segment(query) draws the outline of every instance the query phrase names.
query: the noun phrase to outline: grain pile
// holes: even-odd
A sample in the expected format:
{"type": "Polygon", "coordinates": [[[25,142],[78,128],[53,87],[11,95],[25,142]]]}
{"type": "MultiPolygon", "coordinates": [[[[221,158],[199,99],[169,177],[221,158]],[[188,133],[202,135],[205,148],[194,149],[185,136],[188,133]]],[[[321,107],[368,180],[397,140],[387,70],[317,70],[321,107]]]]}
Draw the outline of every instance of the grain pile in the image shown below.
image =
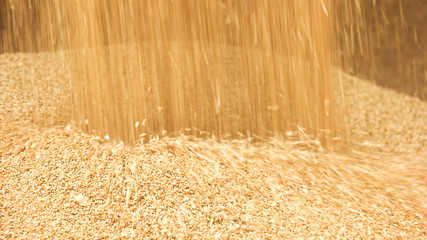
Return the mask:
{"type": "Polygon", "coordinates": [[[18,121],[24,119],[29,120],[37,124],[45,126],[52,126],[56,124],[64,124],[70,122],[71,118],[71,94],[68,88],[70,78],[69,67],[63,54],[40,53],[38,54],[3,54],[0,58],[0,85],[2,93],[0,96],[1,103],[0,108],[2,115],[13,121],[18,121]]]}
{"type": "Polygon", "coordinates": [[[156,140],[130,148],[103,138],[85,134],[57,120],[54,113],[62,113],[61,109],[52,110],[58,101],[63,101],[65,109],[70,96],[55,86],[55,82],[67,83],[67,73],[57,71],[55,54],[42,53],[38,54],[0,54],[0,237],[5,239],[28,238],[149,238],[254,239],[265,238],[312,239],[331,238],[422,239],[427,237],[426,146],[427,104],[417,99],[377,87],[369,83],[342,74],[343,98],[349,112],[342,118],[349,127],[353,152],[346,154],[325,152],[317,142],[302,138],[298,141],[284,141],[276,138],[266,143],[250,143],[246,141],[228,141],[218,142],[185,137],[156,140]],[[34,112],[34,106],[42,103],[46,111],[34,112]],[[44,101],[34,102],[32,94],[37,94],[44,101]]]}
{"type": "Polygon", "coordinates": [[[345,119],[351,133],[351,140],[353,144],[353,148],[372,151],[384,151],[404,154],[418,152],[427,152],[427,103],[418,98],[399,93],[394,90],[382,88],[369,81],[359,79],[343,73],[338,73],[337,79],[344,78],[342,82],[344,90],[344,96],[339,97],[347,111],[345,119]]]}

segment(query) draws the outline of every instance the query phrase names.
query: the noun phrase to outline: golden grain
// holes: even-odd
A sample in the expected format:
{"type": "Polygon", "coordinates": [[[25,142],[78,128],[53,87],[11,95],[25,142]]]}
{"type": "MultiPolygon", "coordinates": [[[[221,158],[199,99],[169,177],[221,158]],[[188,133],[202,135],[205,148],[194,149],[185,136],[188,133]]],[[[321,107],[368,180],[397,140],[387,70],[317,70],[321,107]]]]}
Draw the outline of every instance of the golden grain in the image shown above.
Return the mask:
{"type": "Polygon", "coordinates": [[[308,133],[327,143],[335,132],[334,120],[335,112],[332,100],[328,105],[326,99],[332,99],[331,65],[332,23],[333,17],[328,14],[333,6],[330,0],[317,1],[303,0],[281,1],[181,1],[174,3],[166,0],[80,1],[68,1],[50,0],[42,2],[37,1],[30,8],[28,0],[14,0],[9,3],[13,10],[9,18],[29,23],[35,18],[39,20],[40,28],[9,29],[12,34],[20,31],[27,37],[16,40],[10,35],[6,37],[7,49],[37,51],[64,51],[64,61],[70,69],[69,84],[63,88],[70,88],[72,111],[71,115],[75,123],[85,123],[81,126],[84,130],[134,143],[142,133],[152,136],[161,135],[164,131],[176,136],[182,133],[224,138],[249,138],[255,135],[266,138],[302,127],[308,133]],[[144,127],[134,127],[138,119],[147,119],[144,127]],[[186,128],[199,129],[187,132],[186,128]]]}
{"type": "Polygon", "coordinates": [[[330,77],[331,63],[340,63],[343,70],[357,67],[357,58],[372,54],[359,1],[294,0],[284,1],[172,1],[128,0],[114,1],[10,0],[0,2],[8,7],[7,17],[19,24],[9,25],[1,48],[12,51],[38,51],[34,53],[0,55],[0,234],[4,238],[82,238],[235,239],[335,238],[422,239],[426,237],[426,210],[427,104],[419,99],[385,89],[337,70],[330,77]],[[345,155],[326,151],[329,142],[338,140],[351,146],[345,155]],[[133,147],[109,142],[110,138],[128,141],[146,140],[146,145],[139,142],[133,147]],[[337,62],[338,51],[330,51],[337,39],[343,59],[337,62]],[[336,26],[329,24],[341,13],[346,21],[336,26]],[[71,123],[99,136],[80,133],[71,123]],[[332,32],[340,38],[331,39],[332,32]]]}

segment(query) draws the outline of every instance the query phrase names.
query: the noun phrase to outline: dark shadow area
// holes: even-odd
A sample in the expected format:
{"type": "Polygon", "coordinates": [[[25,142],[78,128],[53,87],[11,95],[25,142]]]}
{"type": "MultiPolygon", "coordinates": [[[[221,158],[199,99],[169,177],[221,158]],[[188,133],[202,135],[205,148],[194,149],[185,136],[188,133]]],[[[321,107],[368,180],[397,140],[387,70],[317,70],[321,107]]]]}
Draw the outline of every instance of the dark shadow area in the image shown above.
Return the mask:
{"type": "MultiPolygon", "coordinates": [[[[344,70],[371,80],[382,86],[426,100],[427,94],[427,0],[364,0],[359,2],[354,2],[350,9],[340,8],[339,16],[340,46],[342,53],[341,60],[344,70]],[[344,40],[345,35],[350,36],[348,40],[344,40]]],[[[347,7],[352,4],[343,4],[347,7]]]]}
{"type": "MultiPolygon", "coordinates": [[[[389,17],[389,25],[384,26],[389,30],[383,38],[386,39],[381,46],[377,46],[374,50],[374,55],[377,66],[377,71],[373,76],[380,84],[411,95],[415,95],[426,101],[427,94],[427,43],[427,1],[423,0],[401,0],[401,6],[403,13],[403,21],[398,20],[402,18],[400,10],[399,1],[391,1],[385,9],[385,15],[389,17]]],[[[373,23],[376,16],[368,15],[369,23],[373,23]]]]}

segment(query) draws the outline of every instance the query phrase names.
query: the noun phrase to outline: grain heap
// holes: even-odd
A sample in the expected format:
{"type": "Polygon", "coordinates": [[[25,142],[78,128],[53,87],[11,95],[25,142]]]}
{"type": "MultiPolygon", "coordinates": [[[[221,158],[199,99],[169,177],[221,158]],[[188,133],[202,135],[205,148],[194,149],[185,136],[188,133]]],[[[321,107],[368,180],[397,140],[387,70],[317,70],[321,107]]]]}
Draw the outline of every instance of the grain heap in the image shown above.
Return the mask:
{"type": "MultiPolygon", "coordinates": [[[[61,127],[41,126],[40,117],[55,120],[52,105],[45,104],[46,112],[35,112],[32,91],[43,89],[44,81],[38,81],[39,86],[33,86],[32,69],[37,66],[46,82],[61,74],[52,59],[59,55],[42,53],[38,54],[0,54],[0,151],[1,155],[0,236],[7,238],[111,238],[118,237],[129,238],[150,237],[158,239],[175,237],[180,238],[291,238],[316,238],[328,236],[335,238],[388,238],[421,239],[426,237],[427,215],[425,173],[427,169],[426,158],[426,103],[418,99],[375,86],[362,80],[342,74],[345,101],[349,111],[344,118],[352,131],[354,151],[351,156],[325,152],[319,143],[302,138],[300,142],[278,140],[256,144],[245,141],[228,141],[218,142],[185,137],[156,140],[131,148],[94,136],[85,134],[70,126],[61,127]],[[363,108],[370,109],[368,114],[360,114],[363,108]],[[387,102],[396,100],[399,104],[391,105],[387,102]],[[371,97],[376,96],[384,101],[377,101],[371,97]]],[[[44,102],[67,101],[67,96],[60,88],[38,91],[44,102]]]]}
{"type": "MultiPolygon", "coordinates": [[[[14,20],[13,24],[2,24],[8,31],[1,39],[3,49],[27,52],[0,54],[0,239],[112,238],[195,239],[320,239],[324,238],[343,239],[371,238],[382,239],[427,239],[427,161],[427,102],[389,90],[337,70],[331,71],[329,23],[334,8],[330,1],[262,1],[183,1],[171,6],[168,1],[107,1],[13,0],[0,2],[2,15],[14,20]],[[325,150],[325,143],[340,142],[344,151],[325,150]],[[119,140],[135,141],[133,148],[119,140]],[[284,9],[289,11],[287,15],[280,14],[284,9]]],[[[346,12],[361,11],[353,8],[360,1],[350,1],[346,12]]],[[[360,42],[349,41],[347,47],[356,47],[360,42]]]]}

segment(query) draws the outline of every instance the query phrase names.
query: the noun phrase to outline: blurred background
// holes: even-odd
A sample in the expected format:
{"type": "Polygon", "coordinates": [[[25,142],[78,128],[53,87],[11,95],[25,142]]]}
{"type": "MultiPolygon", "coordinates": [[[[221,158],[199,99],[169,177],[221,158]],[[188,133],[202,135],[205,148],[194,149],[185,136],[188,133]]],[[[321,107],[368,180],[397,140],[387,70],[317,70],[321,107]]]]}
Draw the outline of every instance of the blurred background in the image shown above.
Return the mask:
{"type": "MultiPolygon", "coordinates": [[[[342,69],[352,74],[374,81],[380,85],[426,100],[427,94],[427,13],[427,1],[423,0],[354,0],[350,1],[339,1],[335,4],[340,5],[337,10],[336,26],[339,46],[340,56],[339,63],[342,69]]],[[[20,0],[27,7],[28,13],[24,17],[17,15],[9,0],[0,0],[0,9],[1,13],[0,24],[1,33],[0,38],[0,52],[15,52],[20,51],[25,52],[34,51],[31,46],[22,45],[23,41],[18,41],[19,38],[27,38],[33,41],[41,41],[40,33],[46,34],[45,31],[39,31],[43,20],[40,16],[40,11],[54,13],[48,4],[34,4],[35,0],[20,0]],[[3,47],[5,42],[13,43],[15,47],[6,49],[3,47]],[[15,39],[4,39],[13,35],[15,39]],[[7,31],[15,34],[3,34],[7,31]],[[30,28],[34,31],[26,31],[30,28]]],[[[46,44],[38,43],[40,47],[37,51],[45,51],[59,46],[47,46],[46,44]]],[[[58,23],[52,23],[52,28],[57,27],[58,23]]]]}
{"type": "Polygon", "coordinates": [[[341,62],[345,71],[376,82],[381,85],[411,95],[415,95],[426,101],[427,93],[427,25],[427,1],[423,0],[363,0],[359,1],[353,1],[354,5],[350,10],[347,4],[342,4],[338,19],[338,25],[342,24],[347,32],[341,32],[339,40],[341,44],[341,62]],[[354,32],[352,40],[359,43],[352,49],[346,45],[345,34],[352,35],[350,31],[354,32]],[[359,22],[358,17],[362,18],[359,22]]]}

